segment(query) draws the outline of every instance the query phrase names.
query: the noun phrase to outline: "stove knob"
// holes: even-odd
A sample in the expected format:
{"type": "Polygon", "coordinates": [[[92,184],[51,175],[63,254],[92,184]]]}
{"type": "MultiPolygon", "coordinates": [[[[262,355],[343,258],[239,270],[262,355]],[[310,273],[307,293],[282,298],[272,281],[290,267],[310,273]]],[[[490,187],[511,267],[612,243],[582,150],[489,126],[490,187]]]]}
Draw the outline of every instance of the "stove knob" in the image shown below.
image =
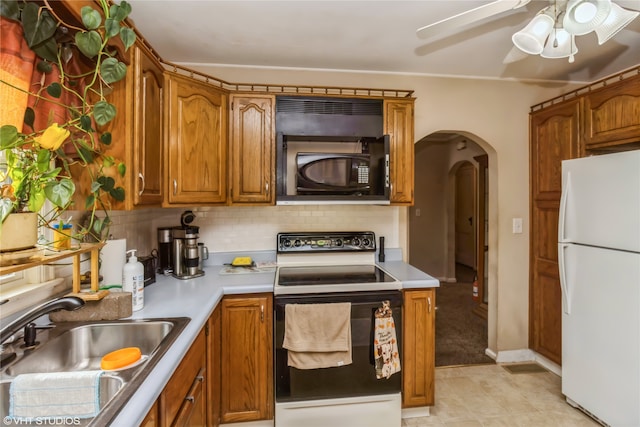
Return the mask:
{"type": "Polygon", "coordinates": [[[302,243],[301,240],[297,239],[294,242],[294,247],[300,247],[302,243]]]}
{"type": "Polygon", "coordinates": [[[338,247],[342,247],[343,245],[343,240],[341,239],[336,239],[335,244],[338,247]]]}
{"type": "Polygon", "coordinates": [[[290,248],[291,246],[291,241],[289,239],[285,239],[282,243],[282,245],[286,248],[290,248]]]}
{"type": "Polygon", "coordinates": [[[363,241],[363,246],[368,247],[369,247],[371,242],[370,241],[368,238],[364,238],[363,241]]]}
{"type": "Polygon", "coordinates": [[[352,241],[353,246],[357,246],[356,247],[360,246],[361,243],[359,238],[355,237],[357,238],[353,238],[352,241]]]}

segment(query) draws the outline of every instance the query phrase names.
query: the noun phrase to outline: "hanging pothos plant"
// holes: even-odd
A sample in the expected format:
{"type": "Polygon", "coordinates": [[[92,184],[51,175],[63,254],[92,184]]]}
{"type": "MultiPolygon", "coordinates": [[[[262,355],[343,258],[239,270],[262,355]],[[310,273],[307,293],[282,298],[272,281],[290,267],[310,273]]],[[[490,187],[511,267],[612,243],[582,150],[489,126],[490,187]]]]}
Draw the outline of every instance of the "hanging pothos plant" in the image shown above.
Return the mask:
{"type": "MultiPolygon", "coordinates": [[[[56,223],[63,211],[70,208],[90,211],[90,219],[79,232],[101,237],[109,224],[110,200],[124,201],[125,192],[105,170],[115,168],[122,177],[126,173],[125,165],[105,154],[105,147],[113,143],[110,132],[97,131],[113,120],[117,113],[116,107],[107,100],[113,84],[125,78],[127,66],[118,59],[113,43],[120,43],[126,50],[135,43],[135,32],[123,23],[132,9],[126,1],[112,5],[106,0],[99,0],[100,9],[84,6],[81,10],[82,27],[71,25],[60,18],[48,0],[41,2],[3,0],[0,4],[2,26],[19,25],[22,31],[23,41],[34,55],[32,63],[33,74],[27,86],[15,82],[10,73],[0,73],[0,83],[25,99],[23,123],[8,124],[0,113],[0,153],[4,154],[0,168],[0,217],[3,222],[11,212],[40,211],[47,199],[54,208],[40,217],[45,224],[56,223]],[[70,170],[74,164],[83,166],[91,178],[90,189],[85,194],[84,206],[74,206],[72,202],[76,189],[70,170]],[[101,211],[105,216],[97,215],[101,211]]],[[[22,60],[25,55],[23,49],[18,55],[22,60]]]]}

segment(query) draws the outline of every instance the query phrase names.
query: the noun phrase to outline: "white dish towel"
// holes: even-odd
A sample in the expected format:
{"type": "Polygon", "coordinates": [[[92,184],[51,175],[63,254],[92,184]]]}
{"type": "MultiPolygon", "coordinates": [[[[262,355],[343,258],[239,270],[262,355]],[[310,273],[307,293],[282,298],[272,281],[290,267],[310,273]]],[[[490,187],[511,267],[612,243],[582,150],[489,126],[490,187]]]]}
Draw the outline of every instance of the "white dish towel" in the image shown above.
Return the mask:
{"type": "Polygon", "coordinates": [[[80,418],[91,418],[96,416],[100,410],[100,377],[103,371],[80,371],[78,372],[19,374],[12,382],[10,389],[10,416],[17,418],[54,417],[66,416],[80,418]]]}

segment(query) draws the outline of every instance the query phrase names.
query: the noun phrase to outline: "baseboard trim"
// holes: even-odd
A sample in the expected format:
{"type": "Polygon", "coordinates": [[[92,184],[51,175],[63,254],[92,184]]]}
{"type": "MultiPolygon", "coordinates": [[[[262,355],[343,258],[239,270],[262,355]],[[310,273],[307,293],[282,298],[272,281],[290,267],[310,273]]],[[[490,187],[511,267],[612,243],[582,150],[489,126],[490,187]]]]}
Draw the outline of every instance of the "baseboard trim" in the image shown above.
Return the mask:
{"type": "Polygon", "coordinates": [[[501,351],[496,354],[495,352],[489,349],[485,349],[485,354],[493,359],[498,363],[508,363],[531,362],[536,362],[548,370],[559,376],[563,375],[561,366],[532,350],[528,349],[501,351]]]}
{"type": "Polygon", "coordinates": [[[430,409],[429,405],[424,407],[408,408],[402,408],[402,419],[406,419],[430,416],[430,409]]]}
{"type": "Polygon", "coordinates": [[[274,425],[274,419],[270,419],[272,420],[265,420],[245,422],[232,423],[220,424],[220,427],[230,427],[234,426],[241,427],[273,427],[274,425]]]}

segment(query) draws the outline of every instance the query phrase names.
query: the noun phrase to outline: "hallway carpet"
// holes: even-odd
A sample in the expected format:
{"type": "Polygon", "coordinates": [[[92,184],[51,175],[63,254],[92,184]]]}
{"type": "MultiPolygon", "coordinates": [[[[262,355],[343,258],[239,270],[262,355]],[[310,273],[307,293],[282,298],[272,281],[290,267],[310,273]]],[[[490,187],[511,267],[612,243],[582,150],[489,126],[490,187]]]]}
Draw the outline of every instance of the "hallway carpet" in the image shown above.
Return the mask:
{"type": "Polygon", "coordinates": [[[487,321],[472,312],[476,305],[472,298],[473,271],[468,267],[457,265],[457,283],[442,283],[436,291],[436,302],[437,306],[436,319],[436,344],[435,363],[436,367],[463,365],[494,363],[493,359],[485,355],[485,350],[487,346],[487,321]]]}

